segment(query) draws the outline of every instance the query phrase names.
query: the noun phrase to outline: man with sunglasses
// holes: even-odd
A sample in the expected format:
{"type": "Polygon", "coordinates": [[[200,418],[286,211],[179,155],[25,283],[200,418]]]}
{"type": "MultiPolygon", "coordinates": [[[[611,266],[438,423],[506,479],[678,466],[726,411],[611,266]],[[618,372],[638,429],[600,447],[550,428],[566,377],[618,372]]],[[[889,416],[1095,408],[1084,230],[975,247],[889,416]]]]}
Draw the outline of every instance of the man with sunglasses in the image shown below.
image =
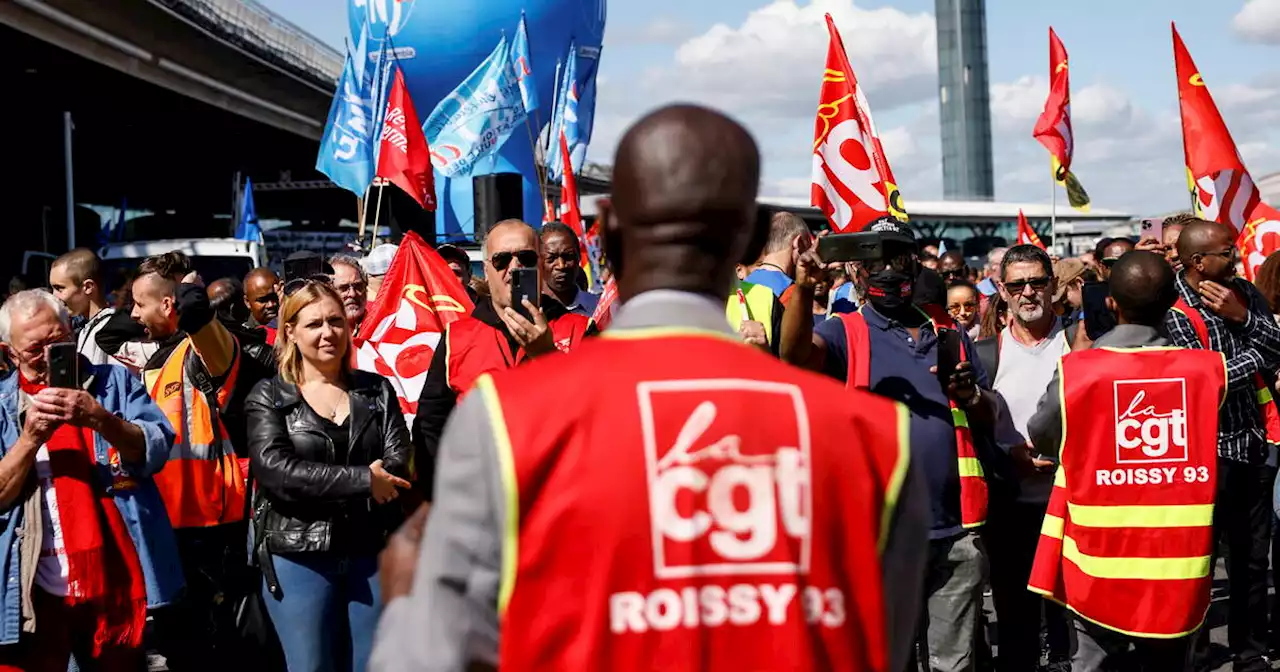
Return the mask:
{"type": "Polygon", "coordinates": [[[952,250],[945,253],[939,258],[937,271],[942,277],[949,288],[959,282],[968,281],[969,271],[966,260],[961,252],[952,250]]]}
{"type": "Polygon", "coordinates": [[[1097,261],[1097,269],[1100,281],[1106,281],[1110,273],[1110,269],[1122,256],[1135,248],[1134,242],[1126,238],[1117,238],[1113,239],[1105,238],[1100,241],[1095,250],[1095,257],[1097,261]]]}
{"type": "MultiPolygon", "coordinates": [[[[1031,455],[1027,426],[1061,358],[1070,349],[1071,335],[1053,309],[1056,281],[1050,256],[1037,246],[1024,244],[1011,247],[1002,258],[997,284],[1010,316],[1008,325],[994,337],[976,343],[977,352],[993,382],[992,388],[1001,400],[1001,423],[997,438],[1000,448],[1009,453],[1016,470],[1009,487],[993,488],[990,521],[984,532],[991,556],[991,580],[1000,633],[998,669],[1002,672],[1015,672],[1034,669],[1041,654],[1040,642],[1042,598],[1025,590],[1053,483],[1056,458],[1031,455]]],[[[1045,604],[1051,667],[1065,670],[1070,652],[1068,625],[1060,606],[1045,604]]]]}
{"type": "MultiPolygon", "coordinates": [[[[1236,276],[1237,249],[1235,229],[1222,223],[1193,220],[1186,225],[1177,241],[1178,255],[1184,267],[1176,279],[1179,300],[1163,321],[1173,346],[1218,351],[1226,356],[1228,391],[1220,412],[1218,436],[1218,499],[1214,514],[1215,536],[1226,538],[1230,584],[1228,628],[1234,667],[1237,672],[1268,669],[1265,659],[1268,632],[1267,573],[1271,511],[1269,507],[1274,468],[1267,466],[1269,453],[1280,439],[1280,422],[1270,392],[1274,372],[1280,367],[1280,332],[1265,298],[1252,284],[1236,276]]],[[[1202,636],[1197,644],[1197,665],[1208,658],[1208,638],[1202,636]]]]}
{"type": "Polygon", "coordinates": [[[826,273],[814,250],[804,253],[798,266],[796,288],[783,313],[781,354],[784,361],[829,375],[850,387],[866,389],[904,404],[910,410],[911,459],[921,466],[931,495],[932,521],[924,590],[926,594],[928,663],[937,672],[970,672],[975,669],[977,629],[987,557],[975,531],[986,519],[987,485],[972,436],[990,432],[995,415],[994,397],[986,391],[987,378],[968,335],[958,329],[942,306],[915,307],[911,300],[919,269],[913,232],[907,225],[887,217],[871,224],[869,230],[880,234],[883,258],[858,263],[856,272],[867,287],[867,303],[857,312],[829,320],[815,328],[807,308],[813,302],[813,287],[826,273]],[[959,363],[942,381],[937,370],[944,337],[959,350],[945,352],[959,363]]]}
{"type": "Polygon", "coordinates": [[[478,301],[471,315],[450,324],[435,351],[420,398],[413,429],[418,475],[417,482],[430,501],[437,447],[447,419],[461,397],[481,375],[516,366],[528,360],[557,352],[567,352],[577,347],[584,337],[595,332],[589,317],[570,312],[558,299],[543,293],[538,306],[524,300],[523,307],[532,320],[518,312],[512,304],[514,271],[518,269],[538,269],[541,287],[548,271],[542,264],[541,241],[537,232],[523,221],[512,219],[499,222],[489,229],[484,241],[485,275],[490,297],[478,301]]]}

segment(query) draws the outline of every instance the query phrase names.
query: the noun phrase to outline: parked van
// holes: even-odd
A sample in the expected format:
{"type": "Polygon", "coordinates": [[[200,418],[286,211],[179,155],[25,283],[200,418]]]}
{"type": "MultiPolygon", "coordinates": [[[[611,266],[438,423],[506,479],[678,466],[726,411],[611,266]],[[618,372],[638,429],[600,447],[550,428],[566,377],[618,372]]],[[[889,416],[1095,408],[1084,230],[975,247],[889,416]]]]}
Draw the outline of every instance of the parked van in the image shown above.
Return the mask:
{"type": "Polygon", "coordinates": [[[181,251],[190,258],[195,269],[206,283],[225,277],[241,279],[251,270],[266,265],[265,249],[260,243],[226,238],[205,239],[177,239],[140,241],[109,244],[101,248],[99,255],[103,265],[102,275],[108,292],[116,290],[132,277],[141,263],[148,257],[172,251],[181,251]]]}

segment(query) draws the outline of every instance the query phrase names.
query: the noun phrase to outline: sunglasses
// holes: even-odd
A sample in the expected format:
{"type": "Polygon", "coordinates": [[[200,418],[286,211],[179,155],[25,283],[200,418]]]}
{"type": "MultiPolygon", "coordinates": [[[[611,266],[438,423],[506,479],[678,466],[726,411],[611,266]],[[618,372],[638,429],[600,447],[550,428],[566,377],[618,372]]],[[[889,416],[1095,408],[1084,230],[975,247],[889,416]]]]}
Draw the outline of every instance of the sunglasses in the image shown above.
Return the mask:
{"type": "Polygon", "coordinates": [[[518,260],[523,268],[533,268],[538,265],[539,257],[536,251],[527,249],[514,252],[499,252],[491,255],[490,262],[494,269],[498,271],[504,271],[509,267],[513,259],[518,260]]]}
{"type": "Polygon", "coordinates": [[[283,288],[284,297],[288,297],[302,289],[313,284],[320,284],[331,285],[331,280],[329,276],[321,274],[317,274],[306,278],[296,278],[286,282],[283,288]]]}
{"type": "Polygon", "coordinates": [[[1119,261],[1119,257],[1106,257],[1101,260],[1101,264],[1109,268],[1119,261]]]}
{"type": "Polygon", "coordinates": [[[1018,295],[1022,294],[1028,285],[1035,291],[1044,291],[1048,286],[1051,279],[1047,277],[1040,277],[1023,280],[1010,281],[1002,284],[1011,295],[1018,295]]]}

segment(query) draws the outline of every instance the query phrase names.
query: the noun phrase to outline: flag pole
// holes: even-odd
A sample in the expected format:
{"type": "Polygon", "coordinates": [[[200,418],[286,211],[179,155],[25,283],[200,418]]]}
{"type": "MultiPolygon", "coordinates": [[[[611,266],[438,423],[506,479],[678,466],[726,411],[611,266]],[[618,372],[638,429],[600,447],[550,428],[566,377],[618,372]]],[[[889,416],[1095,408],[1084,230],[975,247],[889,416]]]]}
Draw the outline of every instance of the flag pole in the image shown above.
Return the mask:
{"type": "Polygon", "coordinates": [[[1056,177],[1051,170],[1051,226],[1050,235],[1051,241],[1050,246],[1056,254],[1056,197],[1057,193],[1056,186],[1056,177]]]}
{"type": "Polygon", "coordinates": [[[374,235],[376,235],[379,228],[380,215],[383,192],[385,188],[385,181],[381,181],[378,185],[378,192],[376,202],[374,228],[374,235]]]}

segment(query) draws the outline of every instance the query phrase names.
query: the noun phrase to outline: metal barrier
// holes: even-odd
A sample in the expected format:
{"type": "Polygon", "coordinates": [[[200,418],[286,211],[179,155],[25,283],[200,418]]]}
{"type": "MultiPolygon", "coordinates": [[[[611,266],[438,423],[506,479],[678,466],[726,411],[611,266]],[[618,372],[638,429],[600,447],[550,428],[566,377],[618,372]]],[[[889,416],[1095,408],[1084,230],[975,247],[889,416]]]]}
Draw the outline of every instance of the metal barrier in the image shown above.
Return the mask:
{"type": "Polygon", "coordinates": [[[333,86],[344,68],[344,55],[252,0],[151,0],[166,7],[242,49],[326,87],[333,86]]]}

